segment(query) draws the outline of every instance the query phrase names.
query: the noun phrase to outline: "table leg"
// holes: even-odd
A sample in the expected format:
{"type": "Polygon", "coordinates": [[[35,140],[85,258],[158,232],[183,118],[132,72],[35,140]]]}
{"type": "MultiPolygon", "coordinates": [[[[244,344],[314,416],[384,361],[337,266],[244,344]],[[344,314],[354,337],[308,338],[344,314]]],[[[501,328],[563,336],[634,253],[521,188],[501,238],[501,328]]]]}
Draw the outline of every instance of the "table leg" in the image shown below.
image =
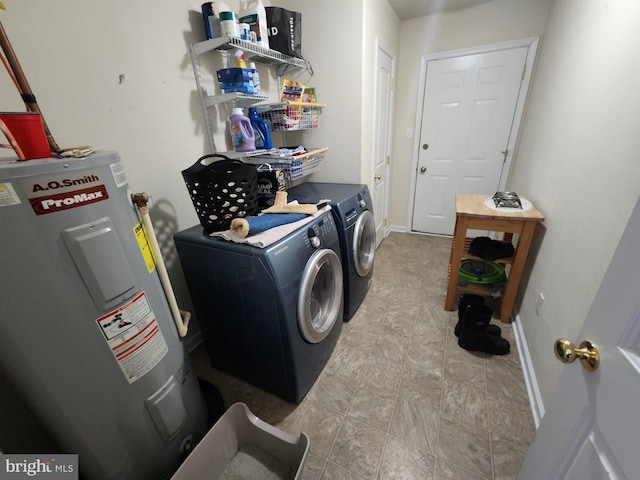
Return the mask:
{"type": "Polygon", "coordinates": [[[463,255],[464,245],[468,222],[468,218],[457,216],[456,221],[453,238],[453,241],[448,269],[448,285],[445,303],[445,310],[451,311],[454,310],[456,292],[457,288],[460,264],[463,255]]]}
{"type": "Polygon", "coordinates": [[[500,314],[500,318],[503,323],[510,323],[515,298],[518,291],[525,264],[534,233],[536,222],[524,222],[523,228],[518,240],[513,262],[501,303],[500,314]]]}

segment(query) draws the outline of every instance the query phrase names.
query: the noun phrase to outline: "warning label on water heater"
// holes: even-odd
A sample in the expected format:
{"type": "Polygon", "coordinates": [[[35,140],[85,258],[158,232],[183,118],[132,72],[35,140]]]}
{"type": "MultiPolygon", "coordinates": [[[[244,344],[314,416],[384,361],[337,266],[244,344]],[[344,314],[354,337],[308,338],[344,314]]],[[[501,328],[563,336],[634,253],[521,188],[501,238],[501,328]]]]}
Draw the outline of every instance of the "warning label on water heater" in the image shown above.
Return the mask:
{"type": "Polygon", "coordinates": [[[97,323],[128,382],[133,383],[144,375],[160,362],[169,350],[144,291],[126,304],[119,308],[97,319],[97,323]]]}

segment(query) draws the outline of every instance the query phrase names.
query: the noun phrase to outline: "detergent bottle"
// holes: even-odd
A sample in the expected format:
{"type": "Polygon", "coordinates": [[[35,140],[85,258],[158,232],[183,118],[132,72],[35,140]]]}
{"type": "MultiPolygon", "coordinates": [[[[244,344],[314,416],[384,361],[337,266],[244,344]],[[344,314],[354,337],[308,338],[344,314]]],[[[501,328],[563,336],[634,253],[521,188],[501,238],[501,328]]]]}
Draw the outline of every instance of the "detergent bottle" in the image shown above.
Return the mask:
{"type": "Polygon", "coordinates": [[[268,125],[258,114],[257,110],[254,106],[249,109],[249,119],[254,132],[254,141],[256,149],[272,149],[272,141],[268,125]]]}
{"type": "Polygon", "coordinates": [[[261,0],[240,0],[241,9],[239,15],[240,23],[248,23],[252,32],[255,32],[258,45],[266,49],[269,49],[268,33],[268,28],[266,14],[266,10],[261,0]]]}
{"type": "Polygon", "coordinates": [[[230,131],[234,150],[238,152],[246,152],[255,150],[254,132],[249,118],[244,115],[241,108],[234,108],[230,120],[230,131]]]}

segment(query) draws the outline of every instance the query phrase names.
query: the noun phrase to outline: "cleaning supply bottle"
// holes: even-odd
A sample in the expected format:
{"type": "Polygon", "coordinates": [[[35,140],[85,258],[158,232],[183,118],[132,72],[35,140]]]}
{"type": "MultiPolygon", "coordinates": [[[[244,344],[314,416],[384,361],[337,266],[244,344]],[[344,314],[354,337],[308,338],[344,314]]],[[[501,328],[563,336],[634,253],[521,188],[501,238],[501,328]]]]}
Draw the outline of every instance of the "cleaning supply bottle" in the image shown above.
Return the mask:
{"type": "Polygon", "coordinates": [[[255,62],[250,62],[249,64],[249,68],[252,72],[253,83],[256,94],[261,92],[261,86],[259,74],[255,62]]]}
{"type": "Polygon", "coordinates": [[[254,133],[249,118],[244,115],[242,108],[234,108],[230,120],[230,131],[234,150],[238,152],[246,152],[256,150],[255,146],[254,133]]]}
{"type": "Polygon", "coordinates": [[[267,23],[266,10],[261,0],[241,0],[241,9],[239,13],[239,17],[240,23],[245,23],[249,24],[252,32],[255,32],[258,45],[267,49],[269,49],[268,35],[268,27],[267,23]]]}
{"type": "Polygon", "coordinates": [[[247,67],[244,51],[237,49],[236,49],[234,53],[234,57],[236,58],[235,64],[235,68],[241,68],[246,69],[247,67]]]}
{"type": "Polygon", "coordinates": [[[252,106],[249,110],[249,119],[254,132],[254,143],[256,149],[271,149],[273,146],[268,124],[259,116],[256,108],[252,106]]]}

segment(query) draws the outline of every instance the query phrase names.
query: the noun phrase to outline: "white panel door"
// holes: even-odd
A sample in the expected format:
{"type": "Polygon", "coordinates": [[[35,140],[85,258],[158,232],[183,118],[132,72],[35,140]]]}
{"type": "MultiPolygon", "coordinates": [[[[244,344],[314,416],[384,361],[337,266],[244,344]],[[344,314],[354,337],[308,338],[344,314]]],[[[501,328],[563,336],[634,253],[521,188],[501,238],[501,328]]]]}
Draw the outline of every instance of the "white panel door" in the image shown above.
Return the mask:
{"type": "Polygon", "coordinates": [[[374,118],[375,124],[374,131],[373,186],[372,197],[376,236],[376,249],[385,237],[386,222],[388,206],[389,172],[389,164],[392,108],[392,102],[393,60],[392,55],[379,45],[377,51],[377,61],[375,95],[375,105],[374,118]]]}
{"type": "Polygon", "coordinates": [[[412,231],[450,235],[453,233],[455,218],[455,193],[494,194],[498,189],[506,157],[506,152],[522,82],[528,47],[519,47],[490,52],[429,61],[427,67],[414,200],[412,231]]]}
{"type": "MultiPolygon", "coordinates": [[[[597,370],[590,372],[584,369],[579,361],[564,366],[558,385],[545,413],[519,474],[519,480],[581,480],[592,479],[631,480],[640,478],[640,419],[638,402],[640,398],[640,253],[637,242],[640,237],[640,200],[635,208],[590,310],[579,337],[571,340],[576,345],[587,339],[596,345],[600,354],[600,364],[597,370]]],[[[562,322],[559,318],[557,331],[562,332],[562,322]]],[[[553,355],[553,346],[549,344],[549,354],[553,355]]],[[[573,299],[567,298],[569,305],[573,299]]]]}

